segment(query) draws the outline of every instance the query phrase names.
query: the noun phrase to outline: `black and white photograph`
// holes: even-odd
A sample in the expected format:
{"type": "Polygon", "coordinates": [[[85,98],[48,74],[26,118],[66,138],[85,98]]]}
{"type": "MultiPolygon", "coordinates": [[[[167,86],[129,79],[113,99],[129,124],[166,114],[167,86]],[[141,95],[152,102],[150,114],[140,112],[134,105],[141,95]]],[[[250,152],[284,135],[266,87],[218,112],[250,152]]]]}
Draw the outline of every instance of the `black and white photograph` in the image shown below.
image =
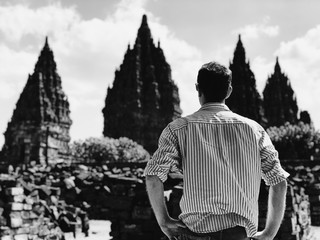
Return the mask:
{"type": "Polygon", "coordinates": [[[320,17],[320,1],[314,0],[224,0],[0,0],[0,240],[263,240],[320,240],[320,17]]]}

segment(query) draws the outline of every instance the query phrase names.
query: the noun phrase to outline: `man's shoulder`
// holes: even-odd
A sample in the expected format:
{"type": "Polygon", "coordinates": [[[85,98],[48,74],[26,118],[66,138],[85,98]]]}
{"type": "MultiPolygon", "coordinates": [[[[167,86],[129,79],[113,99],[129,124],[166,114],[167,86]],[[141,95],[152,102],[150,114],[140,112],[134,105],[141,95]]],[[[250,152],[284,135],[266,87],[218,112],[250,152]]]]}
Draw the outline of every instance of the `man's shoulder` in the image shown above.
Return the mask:
{"type": "Polygon", "coordinates": [[[253,130],[257,131],[261,132],[260,131],[264,130],[262,126],[256,121],[252,119],[241,115],[233,112],[230,112],[230,113],[234,118],[235,119],[237,120],[235,121],[246,125],[252,128],[253,130]]]}
{"type": "Polygon", "coordinates": [[[169,124],[170,127],[174,130],[182,128],[187,126],[189,123],[194,121],[198,119],[199,117],[199,111],[197,111],[189,115],[182,117],[176,119],[169,124]]]}
{"type": "MultiPolygon", "coordinates": [[[[257,122],[254,120],[231,111],[222,111],[224,112],[220,112],[215,116],[217,117],[217,121],[213,121],[222,124],[236,124],[245,125],[249,127],[254,131],[256,132],[260,132],[264,130],[262,126],[257,122]]],[[[182,117],[176,119],[170,123],[169,124],[170,129],[174,131],[180,129],[187,127],[189,123],[207,122],[207,116],[213,116],[207,113],[204,114],[199,111],[195,112],[195,113],[182,117]]]]}
{"type": "Polygon", "coordinates": [[[169,124],[168,126],[173,130],[177,130],[187,126],[188,124],[188,122],[187,117],[182,117],[178,118],[174,120],[170,123],[169,124]]]}

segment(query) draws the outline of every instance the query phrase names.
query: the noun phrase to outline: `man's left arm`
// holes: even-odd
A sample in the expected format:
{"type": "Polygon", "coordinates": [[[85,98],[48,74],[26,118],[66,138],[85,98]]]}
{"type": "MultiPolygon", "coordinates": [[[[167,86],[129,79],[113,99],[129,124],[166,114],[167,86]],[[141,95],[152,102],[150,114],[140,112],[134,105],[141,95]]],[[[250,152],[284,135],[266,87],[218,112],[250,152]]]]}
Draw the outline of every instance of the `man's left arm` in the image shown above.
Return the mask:
{"type": "Polygon", "coordinates": [[[284,215],[285,209],[285,203],[287,187],[287,183],[286,180],[284,180],[275,185],[271,186],[270,186],[269,190],[268,205],[268,212],[267,216],[265,229],[262,231],[257,233],[254,237],[254,239],[263,240],[273,240],[278,231],[282,221],[284,215]]]}
{"type": "Polygon", "coordinates": [[[266,185],[270,186],[269,190],[268,205],[268,211],[265,229],[261,232],[258,232],[254,238],[256,239],[265,240],[273,239],[277,233],[279,229],[284,215],[285,207],[285,203],[287,187],[287,183],[286,179],[289,175],[281,166],[278,156],[278,153],[274,147],[267,133],[263,129],[261,136],[259,144],[260,150],[261,164],[262,176],[265,181],[266,185]]]}

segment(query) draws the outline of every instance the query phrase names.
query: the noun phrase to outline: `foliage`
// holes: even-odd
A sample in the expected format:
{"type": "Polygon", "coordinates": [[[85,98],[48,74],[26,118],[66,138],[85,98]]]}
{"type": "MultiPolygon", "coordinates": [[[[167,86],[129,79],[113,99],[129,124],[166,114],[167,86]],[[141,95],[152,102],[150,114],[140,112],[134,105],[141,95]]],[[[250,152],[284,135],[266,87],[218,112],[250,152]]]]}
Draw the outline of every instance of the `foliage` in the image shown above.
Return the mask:
{"type": "Polygon", "coordinates": [[[95,138],[91,137],[83,141],[76,141],[71,144],[71,149],[72,157],[78,162],[86,163],[101,164],[113,162],[136,162],[148,160],[149,154],[143,147],[132,140],[125,137],[122,137],[118,139],[108,138],[110,137],[95,138]]]}
{"type": "Polygon", "coordinates": [[[310,159],[315,157],[319,159],[320,139],[320,132],[315,130],[313,125],[303,123],[302,121],[297,124],[293,124],[287,123],[279,127],[271,127],[267,129],[267,131],[276,149],[278,150],[280,159],[310,159]]]}

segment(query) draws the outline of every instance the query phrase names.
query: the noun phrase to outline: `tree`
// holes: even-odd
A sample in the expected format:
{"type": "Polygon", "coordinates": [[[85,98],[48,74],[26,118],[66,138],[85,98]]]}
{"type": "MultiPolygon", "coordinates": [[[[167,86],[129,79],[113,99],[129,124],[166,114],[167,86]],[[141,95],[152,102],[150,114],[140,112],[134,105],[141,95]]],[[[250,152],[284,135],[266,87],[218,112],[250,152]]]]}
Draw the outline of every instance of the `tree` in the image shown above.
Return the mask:
{"type": "Polygon", "coordinates": [[[278,150],[280,159],[309,159],[314,157],[319,158],[320,142],[320,133],[311,125],[300,122],[297,124],[291,124],[287,122],[283,125],[278,127],[271,127],[267,129],[267,131],[276,149],[278,150]]]}
{"type": "Polygon", "coordinates": [[[71,144],[71,150],[73,159],[78,163],[100,165],[112,162],[133,162],[146,161],[150,158],[149,154],[143,147],[132,140],[124,137],[118,139],[108,138],[110,137],[95,138],[91,137],[83,141],[76,141],[71,144]]]}

